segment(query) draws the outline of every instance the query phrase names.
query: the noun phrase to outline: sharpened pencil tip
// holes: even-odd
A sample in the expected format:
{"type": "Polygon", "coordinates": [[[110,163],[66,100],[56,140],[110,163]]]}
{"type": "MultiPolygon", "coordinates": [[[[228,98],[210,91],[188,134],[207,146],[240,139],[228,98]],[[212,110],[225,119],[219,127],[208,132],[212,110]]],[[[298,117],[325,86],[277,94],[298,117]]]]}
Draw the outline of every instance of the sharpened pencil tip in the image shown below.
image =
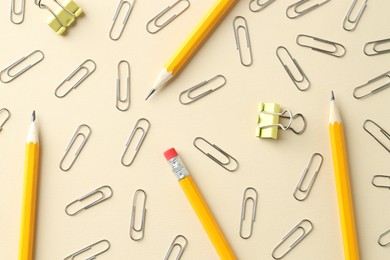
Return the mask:
{"type": "Polygon", "coordinates": [[[32,114],[32,122],[34,122],[36,118],[36,116],[35,109],[32,114]]]}
{"type": "Polygon", "coordinates": [[[335,92],[331,91],[331,100],[335,100],[334,93],[335,92]]]}
{"type": "Polygon", "coordinates": [[[148,98],[157,90],[153,89],[152,89],[146,98],[145,101],[149,99],[148,98]]]}

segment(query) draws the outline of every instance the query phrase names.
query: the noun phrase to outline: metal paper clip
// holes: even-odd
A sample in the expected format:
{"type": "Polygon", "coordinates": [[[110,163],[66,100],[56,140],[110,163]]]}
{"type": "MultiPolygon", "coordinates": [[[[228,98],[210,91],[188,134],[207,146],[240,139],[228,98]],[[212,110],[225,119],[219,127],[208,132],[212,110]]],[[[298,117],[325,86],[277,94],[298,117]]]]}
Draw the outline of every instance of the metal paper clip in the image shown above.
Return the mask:
{"type": "Polygon", "coordinates": [[[139,151],[148,132],[150,127],[150,123],[147,119],[143,118],[140,118],[136,123],[129,137],[125,146],[125,149],[121,158],[121,162],[123,166],[129,167],[134,161],[139,151]],[[134,154],[131,157],[131,159],[129,163],[125,163],[125,158],[127,154],[130,144],[134,138],[134,137],[138,130],[142,132],[142,134],[134,150],[134,154]],[[147,124],[146,128],[141,126],[140,127],[141,122],[145,122],[147,124]]]}
{"type": "Polygon", "coordinates": [[[112,197],[113,193],[113,191],[111,187],[107,185],[98,188],[84,195],[78,199],[75,200],[69,204],[65,207],[65,211],[68,216],[73,216],[98,204],[112,197]],[[69,207],[70,208],[76,204],[82,203],[86,199],[94,197],[94,196],[98,196],[100,197],[87,205],[75,211],[69,211],[69,207]],[[105,191],[108,191],[107,195],[106,195],[105,191]]]}
{"type": "Polygon", "coordinates": [[[89,138],[92,131],[90,127],[86,124],[82,124],[77,128],[75,133],[71,139],[66,149],[65,148],[65,153],[60,162],[59,166],[62,171],[69,171],[72,167],[79,156],[81,152],[89,138]],[[63,165],[71,149],[75,143],[79,136],[83,139],[73,158],[68,167],[64,167],[63,165]],[[84,128],[87,130],[87,134],[81,133],[84,128]]]}
{"type": "Polygon", "coordinates": [[[6,68],[1,71],[0,72],[0,81],[4,83],[8,83],[12,81],[31,68],[40,62],[44,59],[44,53],[40,50],[36,50],[31,53],[21,58],[6,68]],[[39,53],[41,57],[37,60],[32,63],[31,63],[22,69],[15,73],[12,73],[13,68],[14,69],[24,61],[35,55],[37,53],[39,53]],[[5,75],[5,78],[2,77],[5,75]]]}
{"type": "Polygon", "coordinates": [[[308,164],[305,167],[302,175],[299,180],[299,181],[293,193],[294,198],[299,201],[303,201],[308,197],[311,190],[316,179],[323,162],[323,157],[322,155],[318,153],[314,153],[311,157],[308,164]],[[309,170],[316,156],[317,157],[319,158],[319,163],[312,177],[307,186],[308,187],[304,187],[303,184],[305,180],[309,170]]]}
{"type": "Polygon", "coordinates": [[[237,170],[239,166],[238,161],[233,157],[214,144],[212,144],[203,138],[201,137],[196,137],[193,142],[193,145],[200,151],[219,165],[230,172],[233,172],[237,170]],[[206,152],[200,148],[197,144],[198,139],[202,141],[213,148],[220,153],[218,155],[224,157],[224,161],[218,159],[210,153],[206,152]]]}
{"type": "Polygon", "coordinates": [[[201,98],[206,96],[219,89],[226,85],[226,78],[222,75],[218,75],[208,80],[206,80],[180,93],[179,98],[179,102],[184,105],[186,105],[194,102],[201,98]],[[224,81],[220,84],[216,86],[218,87],[211,88],[201,93],[194,96],[192,96],[193,92],[206,85],[213,83],[213,82],[219,80],[217,79],[221,79],[224,81]],[[185,96],[184,100],[183,100],[182,96],[185,96]]]}
{"type": "Polygon", "coordinates": [[[345,47],[341,44],[327,40],[303,34],[299,34],[296,39],[296,43],[300,46],[305,47],[307,47],[315,51],[316,51],[333,56],[337,57],[341,57],[345,56],[346,52],[346,51],[345,47]],[[316,47],[313,45],[305,44],[301,41],[305,42],[305,38],[307,40],[312,40],[315,42],[323,43],[327,46],[326,48],[322,48],[316,47]]]}
{"type": "Polygon", "coordinates": [[[285,256],[301,242],[304,238],[310,234],[313,228],[311,221],[304,219],[295,226],[282,240],[276,247],[272,252],[272,257],[275,259],[281,259],[285,256]],[[280,256],[276,257],[275,254],[278,249],[296,232],[298,232],[298,230],[302,232],[302,234],[291,244],[286,252],[285,252],[280,256]],[[309,226],[306,229],[305,226],[309,226]]]}
{"type": "Polygon", "coordinates": [[[131,13],[134,5],[135,4],[135,0],[131,1],[133,2],[131,4],[129,1],[121,0],[118,6],[114,16],[113,19],[113,23],[110,30],[109,35],[110,39],[114,41],[115,41],[119,40],[123,33],[126,26],[131,13]],[[113,35],[113,31],[119,15],[122,10],[124,5],[128,5],[128,8],[125,16],[122,22],[122,26],[120,28],[119,33],[116,37],[114,36],[113,35]]]}
{"type": "Polygon", "coordinates": [[[252,51],[250,39],[248,26],[245,18],[241,16],[236,16],[233,22],[233,26],[235,39],[236,47],[239,53],[240,60],[241,64],[245,66],[249,66],[252,65],[253,61],[252,51]],[[242,49],[243,49],[240,43],[240,38],[239,33],[239,29],[244,30],[245,34],[246,42],[246,48],[248,49],[248,53],[249,61],[245,63],[242,53],[242,49]],[[237,26],[236,23],[239,19],[243,22],[238,22],[237,26]]]}
{"type": "Polygon", "coordinates": [[[386,188],[390,189],[390,180],[390,176],[384,175],[376,175],[375,176],[374,175],[372,179],[372,183],[375,187],[382,188],[386,188]],[[385,180],[389,182],[389,184],[383,185],[385,184],[379,184],[379,183],[375,181],[379,179],[379,180],[381,179],[385,180]]]}
{"type": "Polygon", "coordinates": [[[249,4],[249,9],[253,12],[257,12],[261,11],[274,2],[276,0],[266,0],[265,2],[261,3],[262,0],[251,0],[249,4]]]}
{"type": "Polygon", "coordinates": [[[326,0],[320,3],[314,4],[310,6],[303,9],[304,10],[299,10],[301,7],[307,3],[314,2],[313,0],[301,0],[289,6],[288,7],[286,10],[286,16],[291,19],[294,19],[304,15],[318,8],[331,1],[332,0],[326,0]]]}
{"type": "Polygon", "coordinates": [[[181,257],[188,243],[187,239],[182,235],[177,235],[172,242],[164,259],[164,260],[168,260],[169,259],[174,248],[177,247],[179,248],[179,251],[176,257],[176,260],[179,260],[181,257]],[[181,244],[180,242],[179,239],[183,240],[181,244]]]}
{"type": "Polygon", "coordinates": [[[174,3],[174,4],[167,7],[162,11],[155,16],[150,20],[148,22],[146,25],[146,29],[149,33],[154,34],[160,31],[184,12],[190,7],[190,1],[186,0],[179,0],[174,3]],[[174,14],[164,21],[164,20],[160,22],[160,19],[165,18],[163,17],[167,14],[177,6],[178,6],[182,3],[184,3],[183,9],[180,9],[180,11],[174,14]]]}
{"type": "Polygon", "coordinates": [[[144,190],[140,189],[138,189],[135,193],[133,199],[130,228],[129,234],[131,239],[135,241],[138,241],[143,239],[145,230],[145,225],[146,211],[147,211],[145,207],[147,198],[147,195],[144,190]],[[135,228],[135,221],[136,207],[137,197],[139,193],[143,193],[142,206],[142,210],[141,208],[142,213],[141,218],[141,223],[139,228],[135,228]],[[139,237],[135,237],[134,235],[140,232],[139,237]]]}
{"type": "Polygon", "coordinates": [[[109,250],[111,245],[110,244],[108,240],[101,240],[88,246],[64,258],[64,260],[72,260],[76,259],[76,257],[90,250],[95,247],[98,247],[99,244],[105,244],[106,246],[106,248],[99,252],[93,255],[88,257],[86,260],[93,260],[97,258],[97,256],[98,256],[104,253],[109,250]]]}
{"type": "Polygon", "coordinates": [[[301,91],[305,91],[309,89],[310,87],[310,82],[309,80],[303,71],[301,67],[294,57],[293,58],[289,52],[285,47],[281,46],[279,46],[276,50],[276,54],[281,63],[291,79],[297,88],[301,91]],[[298,76],[301,78],[296,78],[291,71],[287,64],[283,62],[283,60],[280,53],[281,50],[284,50],[287,54],[289,58],[294,64],[296,68],[300,75],[298,76]],[[299,86],[302,85],[302,87],[299,86]]]}
{"type": "Polygon", "coordinates": [[[387,231],[381,235],[379,236],[378,241],[377,241],[380,246],[385,247],[389,245],[390,245],[390,241],[385,243],[381,240],[383,240],[385,236],[390,234],[390,230],[387,231]]]}
{"type": "Polygon", "coordinates": [[[1,110],[0,108],[0,113],[1,115],[3,111],[5,113],[7,114],[5,119],[1,122],[0,123],[0,133],[2,130],[2,128],[9,119],[11,115],[11,114],[7,108],[2,108],[1,110]]]}
{"type": "Polygon", "coordinates": [[[387,147],[377,136],[372,133],[374,132],[369,131],[367,128],[367,123],[372,123],[375,127],[376,125],[377,130],[378,130],[383,134],[385,138],[390,141],[390,134],[386,131],[380,126],[372,120],[368,119],[364,121],[363,126],[364,130],[368,133],[383,147],[390,153],[390,145],[387,147]]]}
{"type": "Polygon", "coordinates": [[[89,59],[87,59],[68,76],[67,76],[55,90],[55,96],[59,98],[62,98],[69,94],[71,91],[75,89],[87,78],[96,70],[96,64],[93,60],[89,59]],[[58,94],[58,91],[63,87],[65,83],[70,81],[74,76],[82,70],[86,71],[85,72],[83,76],[72,86],[62,94],[58,94]],[[91,70],[86,66],[85,65],[89,63],[91,63],[93,66],[91,70]]]}
{"type": "Polygon", "coordinates": [[[353,96],[357,99],[365,98],[366,97],[377,93],[386,89],[390,87],[390,71],[389,71],[385,73],[368,81],[367,83],[357,87],[353,90],[353,96]],[[379,81],[387,78],[388,82],[379,87],[376,88],[364,94],[360,95],[356,92],[358,92],[362,89],[365,90],[365,88],[370,86],[379,81]]]}
{"type": "Polygon", "coordinates": [[[257,205],[258,195],[257,191],[253,188],[249,187],[245,189],[242,202],[241,217],[240,225],[240,229],[239,233],[241,238],[245,239],[249,239],[252,235],[253,231],[253,225],[255,221],[256,217],[256,211],[257,205]],[[252,201],[252,213],[250,225],[250,230],[248,235],[247,236],[243,235],[243,224],[245,220],[246,210],[248,201],[252,201]],[[255,196],[246,195],[251,191],[253,192],[255,196]]]}
{"type": "Polygon", "coordinates": [[[343,21],[343,28],[347,31],[351,31],[355,30],[360,19],[367,5],[368,0],[365,0],[363,4],[361,6],[356,18],[352,19],[351,20],[351,15],[356,5],[357,1],[358,0],[353,0],[353,1],[343,21]]]}
{"type": "Polygon", "coordinates": [[[20,0],[20,10],[16,10],[16,6],[15,1],[17,0],[11,0],[11,5],[10,18],[11,22],[17,25],[17,24],[21,24],[24,20],[25,10],[25,0],[20,0]],[[18,18],[20,19],[15,19],[18,18]]]}
{"type": "Polygon", "coordinates": [[[127,61],[123,60],[121,60],[118,64],[118,75],[116,83],[116,108],[121,111],[126,111],[129,109],[130,103],[130,65],[127,61]],[[121,64],[125,64],[127,68],[126,85],[126,94],[125,98],[121,98],[121,83],[120,70],[121,64]],[[124,108],[121,108],[121,104],[124,105],[124,108]]]}
{"type": "Polygon", "coordinates": [[[390,53],[390,48],[384,49],[380,49],[380,47],[381,45],[390,44],[390,38],[389,38],[381,40],[373,41],[372,41],[365,44],[363,50],[366,55],[369,56],[382,55],[380,54],[390,53]]]}

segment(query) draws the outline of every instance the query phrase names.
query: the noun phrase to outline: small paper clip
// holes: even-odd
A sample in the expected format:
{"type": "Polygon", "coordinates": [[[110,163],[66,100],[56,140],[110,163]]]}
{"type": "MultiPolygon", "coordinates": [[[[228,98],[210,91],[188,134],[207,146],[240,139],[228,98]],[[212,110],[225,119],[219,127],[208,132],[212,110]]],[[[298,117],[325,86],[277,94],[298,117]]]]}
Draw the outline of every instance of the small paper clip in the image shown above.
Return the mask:
{"type": "Polygon", "coordinates": [[[190,1],[186,0],[179,0],[174,3],[174,4],[167,7],[162,11],[155,16],[150,20],[148,22],[146,25],[146,29],[150,34],[154,34],[160,31],[184,12],[190,7],[190,1]],[[184,3],[183,9],[179,9],[179,11],[168,18],[160,22],[160,19],[165,18],[163,17],[176,7],[179,8],[180,3],[184,3]]]}
{"type": "Polygon", "coordinates": [[[386,237],[384,236],[386,236],[390,234],[390,229],[384,233],[383,234],[379,236],[378,241],[377,241],[380,246],[385,247],[390,245],[390,241],[386,242],[381,241],[386,237]]]}
{"type": "Polygon", "coordinates": [[[196,137],[193,142],[193,145],[200,151],[219,165],[230,172],[234,172],[238,169],[239,165],[237,160],[233,157],[214,144],[212,144],[203,138],[201,137],[196,137]],[[198,139],[205,143],[209,146],[215,149],[215,150],[219,152],[218,156],[217,157],[223,157],[224,161],[221,160],[216,158],[216,157],[211,154],[200,148],[197,144],[198,139]]]}
{"type": "Polygon", "coordinates": [[[16,5],[15,1],[17,0],[11,0],[10,20],[13,23],[17,25],[22,23],[24,21],[25,9],[25,0],[20,0],[20,5],[19,10],[16,9],[16,5]]]}
{"type": "Polygon", "coordinates": [[[388,45],[390,42],[390,38],[389,38],[381,40],[373,41],[372,41],[365,44],[363,50],[366,55],[369,56],[382,55],[380,54],[390,53],[390,48],[384,49],[380,49],[380,46],[383,45],[388,45]]]}
{"type": "Polygon", "coordinates": [[[301,67],[294,57],[293,58],[287,49],[283,46],[279,46],[276,50],[276,54],[281,63],[298,90],[303,91],[307,91],[310,87],[310,82],[309,80],[303,71],[301,67]],[[284,50],[288,57],[293,63],[295,65],[295,69],[300,73],[299,77],[301,78],[296,78],[291,71],[287,64],[283,60],[281,56],[281,50],[284,50]]]}
{"type": "Polygon", "coordinates": [[[257,12],[261,11],[274,2],[276,0],[267,0],[262,3],[260,2],[263,0],[251,0],[249,4],[249,9],[253,12],[257,12]],[[252,6],[255,4],[255,5],[253,8],[252,6]]]}
{"type": "Polygon", "coordinates": [[[180,260],[181,257],[188,243],[187,239],[182,235],[177,235],[172,242],[164,259],[164,260],[168,260],[169,259],[174,248],[177,247],[179,248],[179,252],[177,253],[176,260],[180,260]],[[182,241],[179,240],[184,240],[182,241]]]}
{"type": "Polygon", "coordinates": [[[44,59],[44,53],[40,50],[36,50],[31,53],[21,58],[6,68],[1,71],[0,72],[0,81],[4,83],[8,83],[12,81],[31,68],[40,62],[44,59]],[[37,60],[32,63],[31,63],[22,69],[15,73],[11,73],[13,69],[14,69],[24,61],[28,59],[33,57],[36,53],[40,54],[41,57],[37,60]],[[5,78],[3,78],[3,75],[5,75],[5,78]]]}
{"type": "Polygon", "coordinates": [[[59,166],[62,171],[69,171],[72,167],[79,156],[81,152],[89,138],[92,131],[90,127],[86,124],[82,124],[77,128],[75,133],[71,139],[66,149],[65,148],[65,153],[60,162],[59,166]],[[73,158],[68,167],[64,167],[63,165],[71,149],[75,143],[78,138],[78,137],[82,137],[82,141],[73,158]],[[87,131],[86,135],[81,131],[85,128],[87,131]]]}
{"type": "Polygon", "coordinates": [[[4,118],[1,122],[0,120],[0,132],[1,132],[3,127],[5,124],[9,119],[11,115],[11,114],[7,108],[4,108],[0,109],[0,115],[4,113],[6,113],[6,115],[5,120],[4,118]]]}
{"type": "Polygon", "coordinates": [[[108,240],[101,240],[88,246],[66,257],[64,260],[72,260],[76,259],[76,257],[90,250],[95,247],[99,247],[98,244],[106,245],[106,248],[99,252],[91,256],[87,256],[89,257],[85,260],[92,260],[98,258],[96,257],[104,253],[109,250],[111,245],[110,244],[108,240]]]}
{"type": "Polygon", "coordinates": [[[386,89],[390,87],[390,71],[387,72],[372,79],[367,82],[367,83],[357,87],[353,90],[353,96],[357,99],[365,98],[366,97],[377,93],[386,89]],[[370,86],[374,84],[374,83],[387,78],[388,82],[379,87],[378,87],[374,89],[369,92],[365,91],[363,91],[368,93],[366,93],[361,95],[357,94],[361,89],[365,90],[366,87],[370,87],[370,86]]]}
{"type": "Polygon", "coordinates": [[[300,8],[301,7],[307,3],[310,3],[310,1],[315,2],[311,0],[301,0],[287,7],[286,12],[286,16],[291,19],[294,19],[304,15],[318,8],[331,1],[332,0],[326,0],[320,3],[314,4],[310,6],[303,9],[304,10],[299,10],[300,8]]]}
{"type": "Polygon", "coordinates": [[[306,237],[310,234],[313,229],[313,226],[310,220],[304,219],[295,226],[282,240],[276,247],[272,252],[272,257],[275,259],[281,259],[285,256],[293,249],[306,237]],[[297,230],[302,231],[302,234],[291,244],[286,252],[285,252],[280,256],[276,257],[275,254],[278,249],[295,233],[299,231],[297,230]]]}
{"type": "Polygon", "coordinates": [[[253,62],[252,49],[249,35],[249,31],[247,23],[245,18],[241,16],[236,16],[233,22],[233,26],[235,39],[236,47],[239,53],[240,61],[243,66],[248,66],[252,65],[253,62]],[[243,49],[240,43],[240,38],[239,31],[240,29],[244,30],[245,34],[246,42],[246,47],[248,50],[248,54],[246,55],[249,59],[249,61],[245,63],[242,50],[243,49]],[[238,25],[235,23],[239,20],[243,22],[238,22],[238,25]]]}
{"type": "Polygon", "coordinates": [[[390,182],[390,176],[384,175],[375,175],[374,177],[373,175],[372,182],[373,186],[380,188],[385,188],[390,189],[390,182]],[[380,184],[380,182],[381,181],[377,182],[378,179],[381,180],[381,179],[386,180],[389,184],[380,184]]]}
{"type": "Polygon", "coordinates": [[[303,34],[299,34],[296,39],[296,43],[300,46],[305,47],[307,47],[315,51],[316,51],[336,57],[341,57],[345,56],[346,52],[346,51],[345,47],[341,44],[332,41],[326,40],[319,38],[303,34]],[[322,48],[316,47],[313,45],[306,44],[301,42],[305,42],[307,40],[312,40],[315,42],[323,43],[327,46],[326,48],[322,48]]]}
{"type": "Polygon", "coordinates": [[[145,226],[146,210],[147,212],[145,205],[146,205],[147,195],[144,190],[140,189],[138,189],[135,193],[133,199],[130,228],[129,234],[131,239],[134,241],[138,241],[143,239],[145,230],[145,226]],[[142,206],[142,210],[141,208],[142,213],[141,218],[141,223],[139,228],[135,228],[135,222],[136,208],[137,198],[139,193],[143,193],[142,206]],[[138,237],[135,237],[135,233],[136,234],[140,233],[138,237]]]}
{"type": "Polygon", "coordinates": [[[130,64],[125,60],[121,60],[118,64],[117,68],[118,70],[118,76],[116,82],[116,108],[120,111],[126,111],[129,109],[130,105],[130,64]],[[126,80],[126,94],[125,98],[121,98],[121,72],[120,74],[121,68],[121,64],[125,64],[127,73],[126,80]],[[121,105],[125,107],[121,109],[121,105]]]}
{"type": "Polygon", "coordinates": [[[179,98],[179,102],[184,105],[190,104],[198,100],[199,99],[204,97],[221,88],[226,85],[226,78],[222,75],[218,75],[208,80],[206,80],[180,93],[179,98]],[[214,82],[220,80],[218,79],[222,79],[223,81],[215,87],[207,90],[194,96],[192,96],[193,92],[204,86],[214,83],[214,82]],[[182,96],[185,96],[184,100],[183,100],[182,96]]]}
{"type": "Polygon", "coordinates": [[[360,20],[363,13],[367,5],[368,0],[365,0],[363,4],[361,6],[356,18],[352,19],[351,20],[351,15],[356,5],[357,1],[358,0],[353,0],[351,5],[343,21],[343,28],[347,31],[352,31],[356,29],[357,25],[360,20]]]}
{"type": "Polygon", "coordinates": [[[123,166],[129,167],[134,161],[141,147],[148,132],[150,127],[150,123],[147,119],[143,118],[140,118],[136,123],[125,145],[125,149],[121,158],[121,162],[123,166]],[[131,157],[131,159],[129,163],[125,163],[125,158],[130,145],[137,131],[141,131],[143,133],[142,134],[134,150],[134,154],[131,157]],[[140,127],[141,122],[145,122],[146,124],[146,128],[141,126],[140,127]]]}
{"type": "Polygon", "coordinates": [[[323,157],[322,155],[318,153],[314,153],[311,157],[308,164],[305,167],[302,176],[301,176],[297,185],[293,193],[294,198],[299,201],[303,201],[308,197],[311,190],[316,179],[323,162],[323,157]],[[316,157],[320,158],[319,159],[319,163],[307,186],[308,187],[303,187],[303,184],[313,163],[313,162],[316,157]]]}
{"type": "Polygon", "coordinates": [[[368,119],[364,121],[363,126],[364,130],[368,133],[383,147],[390,153],[390,143],[389,146],[387,146],[379,139],[378,135],[374,135],[371,131],[367,129],[367,124],[370,123],[376,126],[376,130],[379,130],[387,140],[390,141],[390,134],[386,131],[380,126],[372,120],[370,119],[368,119]]]}
{"type": "Polygon", "coordinates": [[[55,96],[59,98],[62,98],[69,94],[71,91],[75,89],[87,78],[96,70],[96,64],[93,60],[89,59],[87,59],[79,66],[68,76],[67,76],[55,90],[55,96]],[[72,80],[74,76],[84,69],[85,73],[75,84],[65,91],[65,93],[61,94],[58,93],[60,89],[64,86],[66,82],[68,82],[72,80]],[[93,66],[91,70],[86,66],[90,62],[93,66]]]}
{"type": "Polygon", "coordinates": [[[69,216],[73,216],[98,204],[112,197],[113,193],[113,191],[111,187],[107,185],[98,188],[90,192],[75,200],[69,204],[65,207],[65,213],[69,216]],[[69,211],[69,207],[70,208],[76,204],[82,203],[85,200],[93,197],[99,195],[99,198],[95,200],[87,205],[81,208],[74,211],[69,211]],[[107,195],[106,195],[105,191],[108,191],[107,195]]]}
{"type": "Polygon", "coordinates": [[[253,231],[253,227],[256,217],[256,211],[257,205],[258,195],[257,191],[253,188],[249,187],[245,189],[242,202],[241,216],[240,225],[240,229],[239,233],[241,238],[245,239],[249,239],[252,235],[253,231]],[[243,236],[243,226],[246,216],[246,210],[248,201],[252,201],[252,213],[250,225],[249,234],[245,236],[244,234],[243,236]],[[250,192],[251,190],[253,194],[254,192],[254,196],[248,195],[246,194],[250,192]]]}
{"type": "Polygon", "coordinates": [[[131,4],[130,2],[125,0],[121,0],[114,15],[113,19],[113,23],[110,30],[109,35],[110,39],[114,41],[115,41],[119,40],[123,33],[126,26],[131,13],[134,5],[135,4],[135,0],[131,1],[133,2],[131,4]],[[117,36],[113,36],[113,32],[119,15],[122,10],[124,5],[128,5],[128,8],[125,16],[122,22],[122,25],[119,30],[119,34],[117,36]]]}

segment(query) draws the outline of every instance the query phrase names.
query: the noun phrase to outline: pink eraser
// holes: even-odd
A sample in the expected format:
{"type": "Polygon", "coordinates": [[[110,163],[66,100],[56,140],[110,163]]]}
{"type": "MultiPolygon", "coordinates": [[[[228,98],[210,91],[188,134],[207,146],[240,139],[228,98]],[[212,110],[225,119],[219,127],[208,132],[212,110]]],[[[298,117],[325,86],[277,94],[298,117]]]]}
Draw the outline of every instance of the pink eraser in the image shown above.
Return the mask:
{"type": "Polygon", "coordinates": [[[168,150],[164,152],[164,157],[165,155],[166,160],[169,160],[179,155],[177,153],[175,149],[176,148],[171,148],[169,149],[168,150]]]}

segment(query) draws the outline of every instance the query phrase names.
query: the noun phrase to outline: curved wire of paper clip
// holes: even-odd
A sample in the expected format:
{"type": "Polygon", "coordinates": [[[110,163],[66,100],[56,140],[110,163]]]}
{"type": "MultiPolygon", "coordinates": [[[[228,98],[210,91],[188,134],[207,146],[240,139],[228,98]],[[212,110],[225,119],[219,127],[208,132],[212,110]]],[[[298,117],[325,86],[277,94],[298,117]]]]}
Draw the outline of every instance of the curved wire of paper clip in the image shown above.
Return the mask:
{"type": "Polygon", "coordinates": [[[390,153],[390,147],[386,147],[386,145],[380,141],[378,137],[374,135],[371,131],[367,129],[367,124],[370,123],[377,127],[382,134],[390,141],[390,134],[386,131],[380,126],[372,120],[370,119],[366,119],[363,124],[363,126],[364,130],[368,133],[384,148],[390,153]]]}
{"type": "Polygon", "coordinates": [[[164,260],[168,260],[169,259],[174,248],[177,247],[179,248],[179,251],[177,255],[176,260],[179,260],[181,257],[188,243],[187,239],[182,235],[177,235],[172,242],[164,259],[164,260]],[[179,242],[180,237],[184,242],[182,246],[179,242]]]}
{"type": "Polygon", "coordinates": [[[358,0],[353,0],[353,1],[343,21],[343,28],[347,31],[352,31],[356,29],[357,25],[360,20],[363,13],[367,5],[367,1],[369,0],[365,0],[363,4],[361,6],[356,18],[352,19],[351,16],[352,13],[354,8],[355,8],[357,1],[358,0]]]}
{"type": "Polygon", "coordinates": [[[129,1],[121,0],[118,6],[113,18],[113,22],[109,33],[109,36],[111,40],[115,41],[119,40],[123,33],[126,26],[131,13],[132,12],[135,1],[136,0],[134,0],[132,5],[129,1]],[[121,11],[124,5],[128,4],[128,9],[124,18],[122,22],[122,26],[120,28],[119,35],[116,37],[113,36],[113,30],[117,21],[119,14],[121,11]]]}
{"type": "Polygon", "coordinates": [[[245,239],[249,239],[252,236],[254,223],[256,218],[256,211],[258,198],[258,194],[256,190],[253,187],[249,187],[245,189],[242,202],[241,217],[240,225],[240,229],[239,233],[241,238],[245,239]],[[246,216],[246,209],[248,201],[252,201],[252,212],[251,219],[250,230],[248,235],[243,235],[243,224],[245,220],[246,216]],[[254,197],[246,194],[250,191],[253,191],[255,195],[254,197]]]}
{"type": "Polygon", "coordinates": [[[375,181],[379,179],[384,179],[389,181],[390,183],[390,176],[384,175],[376,175],[374,176],[373,177],[371,182],[373,185],[374,186],[380,188],[385,188],[390,189],[390,184],[387,185],[379,184],[375,181]]]}
{"type": "Polygon", "coordinates": [[[64,260],[72,260],[76,259],[76,257],[87,251],[91,250],[91,249],[99,244],[104,243],[107,245],[106,249],[92,256],[85,260],[91,260],[96,259],[96,257],[104,253],[109,250],[111,245],[110,244],[108,240],[101,240],[88,246],[66,257],[64,260]]]}
{"type": "Polygon", "coordinates": [[[135,193],[133,199],[130,228],[129,232],[130,238],[134,241],[138,241],[143,239],[145,230],[146,209],[145,207],[146,205],[147,195],[145,191],[141,189],[138,189],[135,193]],[[137,197],[139,193],[143,193],[142,207],[141,224],[139,228],[135,228],[135,221],[136,205],[137,197]],[[134,236],[135,234],[133,233],[140,233],[140,237],[136,237],[134,236]]]}
{"type": "Polygon", "coordinates": [[[262,0],[251,0],[249,4],[249,9],[253,12],[257,12],[261,11],[274,2],[276,0],[268,0],[263,3],[259,2],[262,0]],[[258,8],[252,8],[254,2],[257,5],[253,6],[258,8]]]}
{"type": "Polygon", "coordinates": [[[390,87],[390,71],[387,72],[374,78],[370,80],[366,83],[360,86],[356,87],[353,91],[353,96],[357,99],[365,98],[366,97],[377,93],[386,89],[390,87]],[[377,88],[363,95],[358,95],[357,92],[361,89],[367,87],[376,82],[383,79],[385,79],[388,78],[388,82],[377,88]]]}
{"type": "Polygon", "coordinates": [[[345,56],[346,52],[346,48],[341,44],[332,41],[326,40],[320,38],[307,35],[303,34],[299,34],[296,39],[296,43],[300,46],[309,48],[313,50],[336,57],[341,57],[345,56]],[[318,42],[323,43],[332,48],[332,50],[328,50],[323,48],[319,48],[314,46],[302,43],[300,40],[304,39],[303,38],[311,39],[318,42]]]}
{"type": "Polygon", "coordinates": [[[364,46],[363,50],[366,55],[369,56],[382,55],[380,54],[390,53],[390,48],[381,50],[377,48],[381,45],[387,44],[390,43],[390,38],[386,38],[388,39],[384,39],[375,41],[367,42],[364,46]]]}
{"type": "Polygon", "coordinates": [[[294,19],[304,15],[314,10],[331,1],[332,0],[326,0],[323,2],[312,5],[302,10],[299,10],[300,7],[311,0],[301,0],[287,7],[286,12],[286,16],[291,19],[294,19]],[[290,15],[291,12],[289,11],[293,11],[293,15],[290,15]]]}
{"type": "Polygon", "coordinates": [[[13,23],[17,25],[22,23],[24,21],[25,9],[25,0],[20,0],[21,4],[19,12],[15,7],[16,6],[15,1],[16,0],[11,0],[10,20],[13,23]],[[18,20],[16,20],[17,17],[22,17],[18,20]]]}
{"type": "Polygon", "coordinates": [[[5,124],[10,118],[11,114],[9,110],[7,108],[4,108],[0,109],[0,114],[4,111],[7,115],[5,119],[1,122],[0,123],[0,133],[2,130],[2,128],[5,124]]]}
{"type": "Polygon", "coordinates": [[[249,35],[249,31],[246,19],[245,18],[241,16],[237,16],[233,21],[233,26],[235,38],[236,47],[239,53],[240,61],[243,66],[248,66],[252,65],[253,62],[252,49],[249,35]],[[242,49],[243,49],[240,43],[239,31],[240,29],[244,30],[245,34],[246,42],[246,46],[249,52],[249,60],[246,64],[244,60],[243,61],[242,49]],[[242,20],[244,24],[236,26],[236,22],[239,20],[242,20]]]}
{"type": "Polygon", "coordinates": [[[383,243],[382,240],[386,235],[390,234],[390,228],[389,230],[379,236],[378,241],[377,241],[380,246],[385,247],[389,245],[390,245],[390,241],[386,243],[383,243]]]}
{"type": "Polygon", "coordinates": [[[118,64],[117,68],[118,70],[118,75],[116,83],[116,108],[120,111],[126,111],[129,109],[130,105],[130,64],[125,60],[121,60],[118,64]],[[126,87],[126,96],[123,100],[123,98],[121,98],[121,89],[120,68],[121,64],[126,64],[127,68],[126,87]],[[121,103],[127,105],[123,108],[121,108],[120,105],[121,103]]]}

